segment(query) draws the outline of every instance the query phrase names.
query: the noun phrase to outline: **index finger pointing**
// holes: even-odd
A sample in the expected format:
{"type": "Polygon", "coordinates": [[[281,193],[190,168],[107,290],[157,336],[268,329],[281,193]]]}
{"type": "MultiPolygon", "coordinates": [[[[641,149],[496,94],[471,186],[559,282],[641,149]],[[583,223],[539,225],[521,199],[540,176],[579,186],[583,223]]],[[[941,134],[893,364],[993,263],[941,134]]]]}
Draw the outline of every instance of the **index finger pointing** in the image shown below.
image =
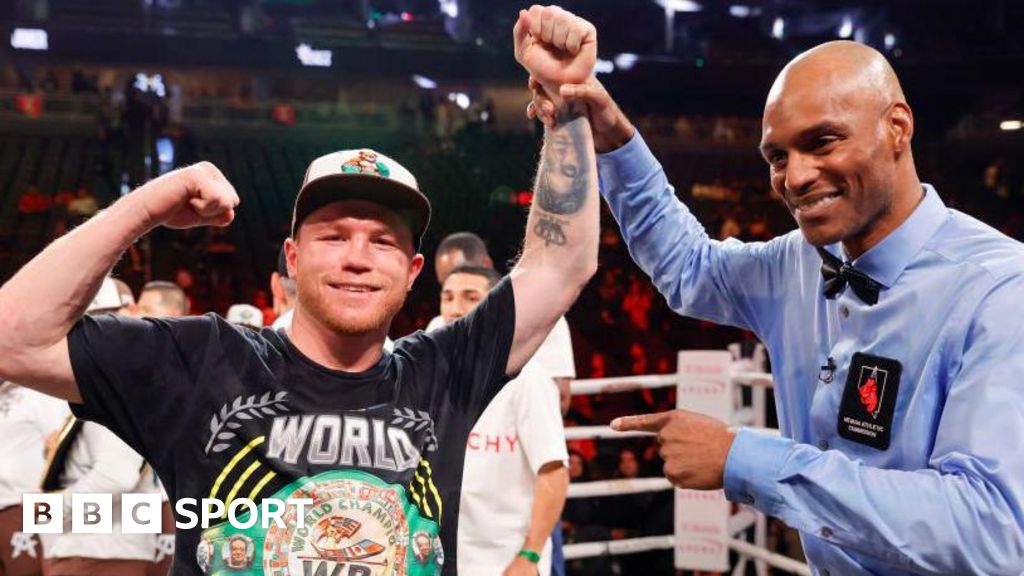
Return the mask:
{"type": "Polygon", "coordinates": [[[671,412],[663,412],[655,414],[646,414],[621,417],[614,419],[611,423],[611,429],[618,431],[636,431],[657,432],[668,422],[671,412]]]}

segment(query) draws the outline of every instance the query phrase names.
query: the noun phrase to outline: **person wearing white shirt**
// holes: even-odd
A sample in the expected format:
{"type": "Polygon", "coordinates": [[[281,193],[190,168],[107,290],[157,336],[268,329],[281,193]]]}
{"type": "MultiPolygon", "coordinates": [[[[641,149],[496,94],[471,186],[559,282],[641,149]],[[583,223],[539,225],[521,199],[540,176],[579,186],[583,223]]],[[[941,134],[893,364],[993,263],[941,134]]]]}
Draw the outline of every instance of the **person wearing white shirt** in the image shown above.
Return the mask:
{"type": "Polygon", "coordinates": [[[120,503],[122,493],[138,492],[144,463],[143,458],[105,427],[91,422],[70,421],[61,436],[61,440],[50,463],[51,468],[45,477],[55,479],[64,498],[65,533],[42,535],[46,558],[45,569],[46,576],[86,576],[94,574],[109,576],[144,576],[153,558],[155,534],[122,534],[120,503]],[[90,534],[74,533],[70,530],[72,494],[113,494],[112,532],[105,534],[90,534]]]}
{"type": "MultiPolygon", "coordinates": [[[[529,361],[517,377],[505,385],[482,414],[469,435],[464,466],[457,541],[460,573],[476,575],[550,575],[551,533],[561,514],[568,488],[567,453],[557,385],[535,358],[529,361]]],[[[443,284],[441,306],[443,321],[450,323],[467,314],[482,300],[500,278],[495,271],[484,267],[462,266],[454,269],[443,284]]]]}
{"type": "MultiPolygon", "coordinates": [[[[568,412],[571,399],[571,381],[576,377],[574,356],[569,325],[563,316],[558,319],[548,336],[532,357],[554,381],[558,387],[560,408],[563,418],[568,412]]],[[[479,235],[462,230],[448,235],[439,242],[434,259],[435,272],[439,285],[443,285],[449,274],[457,267],[467,265],[493,269],[494,265],[484,241],[479,235]]],[[[562,548],[563,537],[560,522],[552,532],[552,573],[556,576],[564,576],[565,570],[562,548]]],[[[438,315],[429,322],[425,331],[429,332],[444,326],[446,322],[442,316],[438,315]]]]}
{"type": "Polygon", "coordinates": [[[38,480],[44,468],[44,447],[47,436],[59,428],[70,413],[67,403],[13,383],[0,381],[0,447],[0,574],[7,576],[33,576],[41,574],[43,551],[37,536],[22,533],[22,498],[24,494],[38,491],[38,480]]]}

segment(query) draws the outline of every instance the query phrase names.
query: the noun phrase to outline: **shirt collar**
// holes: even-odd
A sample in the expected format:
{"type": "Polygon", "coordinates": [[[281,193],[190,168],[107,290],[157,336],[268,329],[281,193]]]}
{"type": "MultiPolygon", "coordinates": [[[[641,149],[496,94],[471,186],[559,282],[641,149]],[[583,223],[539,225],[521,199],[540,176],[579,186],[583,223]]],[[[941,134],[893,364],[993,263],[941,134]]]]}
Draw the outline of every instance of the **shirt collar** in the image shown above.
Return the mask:
{"type": "MultiPolygon", "coordinates": [[[[897,228],[876,245],[852,262],[854,266],[887,288],[891,287],[927,242],[936,232],[948,216],[946,207],[932,186],[928,184],[922,184],[924,198],[906,220],[897,228]]],[[[833,254],[842,253],[840,244],[828,247],[833,254]]]]}

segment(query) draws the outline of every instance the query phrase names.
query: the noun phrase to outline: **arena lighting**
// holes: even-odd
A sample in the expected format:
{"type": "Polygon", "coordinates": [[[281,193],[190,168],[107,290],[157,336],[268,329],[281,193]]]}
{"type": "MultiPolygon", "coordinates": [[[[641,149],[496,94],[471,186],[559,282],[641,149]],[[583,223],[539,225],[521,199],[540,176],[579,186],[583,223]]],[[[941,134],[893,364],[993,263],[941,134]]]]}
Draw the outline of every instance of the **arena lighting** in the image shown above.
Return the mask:
{"type": "Polygon", "coordinates": [[[467,110],[470,105],[471,101],[468,95],[460,92],[461,93],[449,93],[448,97],[450,101],[454,102],[457,106],[463,110],[467,110]]]}
{"type": "Polygon", "coordinates": [[[656,0],[656,2],[667,10],[670,10],[674,12],[698,12],[702,10],[701,4],[692,0],[656,0]]]}
{"type": "Polygon", "coordinates": [[[1004,131],[1012,131],[1021,130],[1024,125],[1024,121],[1018,120],[1006,120],[1001,122],[1000,123],[1000,129],[1004,131]]]}
{"type": "Polygon", "coordinates": [[[314,50],[307,44],[303,43],[296,46],[296,54],[299,61],[305,66],[324,67],[331,67],[332,63],[332,51],[328,50],[314,50]]]}
{"type": "Polygon", "coordinates": [[[842,23],[838,31],[839,38],[850,38],[853,33],[853,25],[852,21],[848,16],[844,16],[842,23]]]}
{"type": "Polygon", "coordinates": [[[15,28],[11,35],[10,42],[13,49],[34,50],[44,51],[48,50],[48,35],[46,31],[41,29],[15,28]]]}
{"type": "Polygon", "coordinates": [[[604,74],[614,72],[615,68],[615,64],[611,61],[598,58],[595,64],[594,71],[595,74],[604,74]]]}
{"type": "Polygon", "coordinates": [[[886,50],[892,50],[896,42],[896,38],[894,34],[890,33],[886,33],[884,37],[884,46],[886,50]]]}
{"type": "Polygon", "coordinates": [[[457,18],[459,14],[458,0],[438,0],[439,8],[441,12],[450,18],[457,18]]]}
{"type": "Polygon", "coordinates": [[[417,74],[412,76],[413,82],[419,87],[427,90],[431,90],[437,88],[437,83],[433,80],[424,76],[417,74]]]}
{"type": "Polygon", "coordinates": [[[616,56],[613,61],[616,68],[624,71],[629,70],[634,67],[634,66],[638,60],[638,55],[633,53],[621,53],[616,56]]]}
{"type": "Polygon", "coordinates": [[[152,93],[161,98],[166,97],[166,88],[164,84],[162,76],[158,73],[151,76],[141,72],[135,74],[133,86],[142,93],[152,93]]]}
{"type": "Polygon", "coordinates": [[[780,40],[784,37],[784,33],[785,23],[784,19],[780,17],[776,17],[773,23],[771,33],[772,37],[780,40]]]}
{"type": "Polygon", "coordinates": [[[730,15],[739,18],[746,18],[754,15],[754,10],[750,6],[737,4],[730,6],[729,11],[730,15]]]}

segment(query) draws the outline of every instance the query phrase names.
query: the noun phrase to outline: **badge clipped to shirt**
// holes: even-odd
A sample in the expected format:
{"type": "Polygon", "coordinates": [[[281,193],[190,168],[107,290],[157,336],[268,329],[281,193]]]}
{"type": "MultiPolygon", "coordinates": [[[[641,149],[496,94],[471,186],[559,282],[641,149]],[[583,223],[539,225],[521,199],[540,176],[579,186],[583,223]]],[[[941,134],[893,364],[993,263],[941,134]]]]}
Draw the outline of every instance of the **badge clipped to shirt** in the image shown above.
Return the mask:
{"type": "Polygon", "coordinates": [[[838,434],[842,437],[879,450],[886,450],[890,443],[890,433],[893,420],[902,367],[897,360],[857,352],[853,356],[848,374],[838,417],[838,434]]]}

